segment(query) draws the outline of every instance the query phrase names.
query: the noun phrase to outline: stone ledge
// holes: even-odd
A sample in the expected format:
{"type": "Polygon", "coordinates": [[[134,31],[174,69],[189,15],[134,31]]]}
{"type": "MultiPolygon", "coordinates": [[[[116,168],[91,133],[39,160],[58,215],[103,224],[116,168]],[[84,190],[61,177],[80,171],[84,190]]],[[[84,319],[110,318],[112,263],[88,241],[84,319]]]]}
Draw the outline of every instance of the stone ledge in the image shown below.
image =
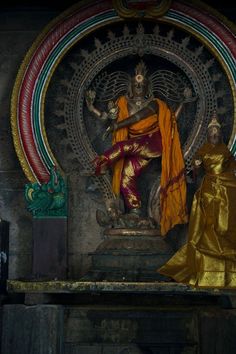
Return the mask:
{"type": "Polygon", "coordinates": [[[46,281],[31,281],[9,280],[7,282],[7,289],[9,293],[82,293],[96,293],[100,292],[121,293],[134,293],[163,294],[171,293],[172,295],[176,294],[187,295],[201,294],[202,295],[214,295],[219,296],[221,295],[236,296],[236,289],[225,289],[193,288],[184,284],[172,282],[111,282],[105,281],[97,282],[75,281],[62,281],[58,280],[46,281]]]}

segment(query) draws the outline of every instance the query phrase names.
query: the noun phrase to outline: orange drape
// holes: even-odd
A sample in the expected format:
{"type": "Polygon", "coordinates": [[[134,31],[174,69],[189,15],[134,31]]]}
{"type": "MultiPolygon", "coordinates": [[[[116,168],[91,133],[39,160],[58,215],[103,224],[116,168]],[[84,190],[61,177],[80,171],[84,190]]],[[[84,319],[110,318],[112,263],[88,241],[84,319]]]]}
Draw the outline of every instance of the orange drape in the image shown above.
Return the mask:
{"type": "MultiPolygon", "coordinates": [[[[157,131],[159,128],[156,123],[157,121],[157,115],[155,114],[148,117],[128,127],[121,128],[113,133],[113,138],[112,143],[113,145],[118,142],[124,141],[131,137],[139,136],[157,131]]],[[[123,168],[124,160],[125,159],[121,159],[115,163],[113,173],[112,188],[115,195],[119,197],[120,191],[120,182],[123,168]]],[[[118,117],[117,122],[119,122],[129,117],[127,105],[127,100],[124,95],[118,99],[117,104],[119,108],[119,113],[118,117]]]]}
{"type": "MultiPolygon", "coordinates": [[[[115,163],[113,169],[113,174],[112,185],[113,193],[117,196],[121,195],[120,194],[120,184],[123,167],[124,161],[124,159],[121,159],[115,163]]],[[[125,97],[123,96],[122,96],[118,99],[117,104],[119,108],[119,112],[117,122],[119,122],[125,119],[129,116],[127,105],[127,101],[125,97]]],[[[113,135],[112,143],[113,145],[118,142],[124,141],[128,139],[128,127],[124,127],[114,132],[113,135]]]]}
{"type": "MultiPolygon", "coordinates": [[[[129,132],[131,129],[133,137],[136,131],[137,136],[150,132],[150,127],[153,126],[154,121],[158,119],[159,128],[154,128],[155,131],[160,128],[160,132],[162,137],[162,144],[163,148],[162,157],[161,188],[160,194],[161,210],[161,218],[160,222],[162,235],[166,234],[170,228],[177,224],[187,222],[186,203],[186,186],[184,172],[184,163],[175,117],[166,104],[157,98],[157,102],[159,106],[159,114],[151,116],[129,127],[122,128],[114,132],[112,141],[113,145],[118,142],[127,140],[129,137],[129,132]]],[[[114,194],[119,197],[120,191],[120,183],[123,167],[124,159],[120,159],[114,166],[112,186],[114,194]]],[[[117,103],[119,108],[118,122],[119,122],[129,117],[126,98],[123,96],[118,99],[117,103]]]]}
{"type": "Polygon", "coordinates": [[[185,168],[180,142],[175,116],[164,102],[158,99],[157,99],[159,106],[159,125],[162,138],[162,144],[163,148],[162,155],[162,162],[160,198],[161,214],[160,222],[161,228],[161,234],[164,235],[175,225],[185,223],[188,221],[186,206],[186,191],[185,168]]]}

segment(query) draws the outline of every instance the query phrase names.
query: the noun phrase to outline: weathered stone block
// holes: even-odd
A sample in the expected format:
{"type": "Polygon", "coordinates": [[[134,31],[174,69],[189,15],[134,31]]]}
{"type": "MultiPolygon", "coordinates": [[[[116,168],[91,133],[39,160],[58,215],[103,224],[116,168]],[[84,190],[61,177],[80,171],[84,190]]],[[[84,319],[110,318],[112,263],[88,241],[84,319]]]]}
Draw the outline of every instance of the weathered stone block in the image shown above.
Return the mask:
{"type": "Polygon", "coordinates": [[[38,278],[47,279],[65,279],[67,276],[67,218],[59,218],[33,218],[33,273],[34,277],[38,278]]]}
{"type": "Polygon", "coordinates": [[[236,353],[236,339],[235,335],[236,331],[236,310],[213,310],[211,311],[203,311],[200,315],[199,323],[200,327],[201,354],[210,354],[208,353],[221,354],[223,353],[228,354],[232,354],[236,353]]]}
{"type": "Polygon", "coordinates": [[[19,353],[20,354],[62,354],[63,324],[63,314],[61,306],[51,305],[41,305],[29,307],[22,305],[5,305],[3,308],[3,322],[4,324],[2,336],[2,353],[13,354],[19,353]]]}
{"type": "MultiPolygon", "coordinates": [[[[87,345],[67,344],[65,346],[65,353],[62,354],[104,354],[104,352],[102,349],[102,345],[95,343],[91,345],[87,345]]],[[[109,354],[113,354],[112,350],[109,354]]]]}
{"type": "Polygon", "coordinates": [[[193,311],[182,311],[158,310],[153,308],[142,310],[136,308],[136,310],[120,308],[95,309],[91,307],[90,309],[76,308],[77,309],[70,308],[65,311],[65,341],[68,343],[78,342],[76,343],[102,343],[111,344],[131,343],[155,345],[164,345],[170,343],[181,345],[183,344],[191,346],[198,342],[198,335],[197,318],[193,311]]]}

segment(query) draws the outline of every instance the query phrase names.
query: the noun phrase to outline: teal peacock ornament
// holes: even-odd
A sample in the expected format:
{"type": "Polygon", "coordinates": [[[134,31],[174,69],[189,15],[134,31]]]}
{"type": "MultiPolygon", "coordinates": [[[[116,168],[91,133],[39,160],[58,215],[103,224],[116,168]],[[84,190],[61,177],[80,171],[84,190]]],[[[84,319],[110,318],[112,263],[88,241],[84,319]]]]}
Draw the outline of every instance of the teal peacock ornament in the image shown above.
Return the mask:
{"type": "Polygon", "coordinates": [[[27,209],[31,212],[34,217],[57,216],[67,216],[67,190],[66,185],[64,180],[57,170],[56,167],[52,167],[50,171],[50,180],[46,183],[40,184],[36,182],[34,183],[30,183],[25,186],[25,196],[27,205],[27,209]]]}

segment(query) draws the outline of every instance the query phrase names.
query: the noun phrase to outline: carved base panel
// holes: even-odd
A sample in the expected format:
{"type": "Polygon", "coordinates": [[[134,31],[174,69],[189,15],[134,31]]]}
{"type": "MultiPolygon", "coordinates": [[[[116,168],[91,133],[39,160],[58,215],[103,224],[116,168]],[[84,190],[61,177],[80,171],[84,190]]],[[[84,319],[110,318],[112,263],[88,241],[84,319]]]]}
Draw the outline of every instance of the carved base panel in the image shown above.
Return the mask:
{"type": "Polygon", "coordinates": [[[134,236],[132,237],[147,236],[152,237],[160,236],[160,229],[148,229],[124,228],[109,228],[111,229],[107,229],[104,231],[104,235],[109,236],[134,236]]]}
{"type": "Polygon", "coordinates": [[[83,280],[91,280],[124,281],[140,281],[144,282],[149,281],[166,281],[170,279],[161,275],[156,270],[162,265],[173,255],[174,251],[161,236],[153,236],[158,233],[158,230],[112,229],[109,230],[105,230],[105,239],[97,248],[94,252],[89,254],[92,256],[92,267],[88,273],[83,278],[83,280]]]}

